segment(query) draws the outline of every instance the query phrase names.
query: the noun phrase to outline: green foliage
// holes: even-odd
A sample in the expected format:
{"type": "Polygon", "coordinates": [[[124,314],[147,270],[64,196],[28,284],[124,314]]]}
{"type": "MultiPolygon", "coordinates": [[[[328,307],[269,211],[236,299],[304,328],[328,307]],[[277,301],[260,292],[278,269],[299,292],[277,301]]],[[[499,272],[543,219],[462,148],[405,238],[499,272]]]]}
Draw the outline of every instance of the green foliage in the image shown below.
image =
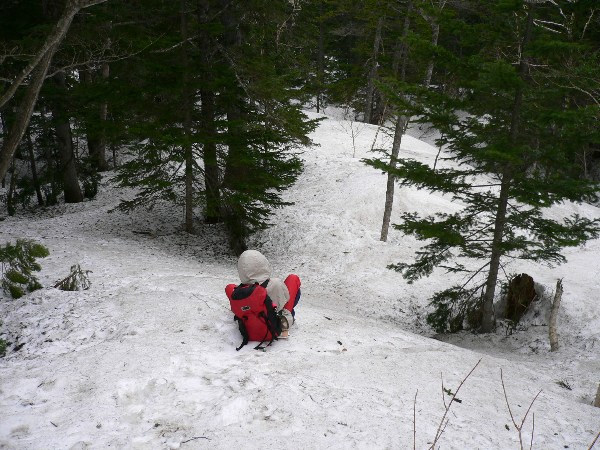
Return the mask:
{"type": "Polygon", "coordinates": [[[17,181],[14,196],[12,204],[13,212],[13,216],[16,212],[15,206],[18,205],[24,209],[28,207],[31,203],[31,199],[35,192],[35,189],[32,180],[25,178],[21,178],[17,181]]]}
{"type": "Polygon", "coordinates": [[[476,296],[477,289],[472,289],[466,290],[460,286],[456,286],[437,293],[433,296],[430,305],[435,309],[426,316],[427,323],[438,333],[452,333],[460,331],[466,327],[475,328],[481,323],[481,298],[476,296]]]}
{"type": "Polygon", "coordinates": [[[12,283],[27,284],[29,280],[27,276],[13,269],[9,269],[11,270],[6,271],[4,275],[5,278],[12,283]]]}
{"type": "Polygon", "coordinates": [[[83,187],[84,198],[92,199],[95,198],[98,192],[98,185],[102,178],[101,174],[97,170],[92,159],[88,156],[88,157],[83,159],[80,172],[80,176],[83,187]]]}
{"type": "Polygon", "coordinates": [[[86,270],[82,270],[79,264],[71,266],[70,273],[67,277],[57,282],[54,287],[64,291],[73,291],[86,290],[91,287],[91,282],[88,275],[92,271],[86,270]]]}
{"type": "Polygon", "coordinates": [[[579,159],[591,145],[597,146],[600,140],[597,124],[600,117],[600,107],[590,97],[590,92],[600,92],[600,82],[589,71],[598,61],[598,45],[592,50],[583,37],[578,41],[563,31],[590,18],[590,7],[584,8],[556,33],[536,22],[560,24],[563,19],[555,6],[538,7],[531,2],[503,1],[490,5],[483,2],[468,13],[456,9],[456,21],[441,23],[445,39],[439,42],[445,49],[436,60],[436,71],[453,85],[431,91],[403,86],[404,97],[385,91],[397,109],[439,132],[438,144],[444,147],[443,159],[431,164],[400,157],[393,168],[388,159],[372,158],[365,160],[367,164],[396,176],[400,185],[414,187],[443,195],[464,207],[452,214],[439,213],[424,217],[407,211],[395,228],[423,242],[413,261],[390,265],[410,282],[432,275],[436,269],[465,276],[462,284],[435,294],[430,302],[434,310],[428,317],[428,323],[439,332],[453,332],[466,326],[477,327],[484,311],[494,311],[480,306],[493,301],[500,268],[511,259],[529,260],[551,265],[564,263],[563,248],[581,245],[600,234],[600,219],[586,218],[575,215],[560,218],[547,213],[548,208],[565,201],[581,202],[595,199],[600,185],[580,176],[579,159]],[[405,100],[408,91],[411,105],[405,100]]]}
{"type": "Polygon", "coordinates": [[[33,273],[41,270],[41,265],[35,260],[49,255],[48,249],[42,245],[29,240],[17,240],[15,244],[8,243],[4,246],[0,246],[0,261],[2,268],[2,278],[0,282],[1,287],[10,294],[12,298],[20,298],[28,292],[43,288],[33,273]]]}
{"type": "Polygon", "coordinates": [[[2,280],[2,285],[3,289],[8,290],[9,293],[13,299],[17,299],[23,297],[26,293],[25,289],[23,287],[13,283],[2,280]]]}
{"type": "Polygon", "coordinates": [[[297,30],[287,19],[296,12],[289,1],[228,3],[224,14],[215,2],[189,2],[186,17],[190,45],[182,45],[180,3],[157,2],[153,10],[128,12],[140,16],[128,26],[139,37],[131,39],[140,53],[125,63],[111,65],[111,72],[118,75],[112,82],[115,99],[112,111],[123,125],[122,132],[129,145],[129,159],[119,169],[114,179],[120,186],[137,188],[136,196],[122,202],[118,208],[129,212],[140,206],[149,207],[159,201],[204,208],[204,218],[213,221],[224,221],[233,239],[243,241],[249,234],[266,226],[274,209],[286,205],[280,195],[297,179],[302,167],[297,148],[311,143],[308,134],[316,127],[316,121],[308,120],[292,97],[296,95],[298,63],[294,55],[295,47],[287,44],[297,30]]]}
{"type": "Polygon", "coordinates": [[[0,357],[4,357],[6,355],[6,351],[9,343],[3,339],[0,338],[0,357]]]}

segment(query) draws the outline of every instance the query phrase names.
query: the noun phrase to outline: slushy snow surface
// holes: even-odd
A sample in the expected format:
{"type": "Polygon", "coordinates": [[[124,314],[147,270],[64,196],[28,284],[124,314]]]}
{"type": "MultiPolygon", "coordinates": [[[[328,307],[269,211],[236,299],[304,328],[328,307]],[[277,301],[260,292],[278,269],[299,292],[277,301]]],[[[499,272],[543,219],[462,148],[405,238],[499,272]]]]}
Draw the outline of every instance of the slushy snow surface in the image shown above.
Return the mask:
{"type": "MultiPolygon", "coordinates": [[[[51,255],[41,260],[40,279],[45,288],[18,300],[0,298],[1,338],[11,342],[7,356],[0,359],[0,449],[395,449],[430,448],[440,427],[444,430],[435,447],[442,449],[519,449],[519,435],[508,412],[507,399],[517,425],[528,414],[521,430],[526,449],[533,438],[533,449],[588,449],[600,429],[600,408],[591,407],[600,378],[600,240],[566,252],[568,263],[556,268],[517,262],[505,269],[511,273],[528,272],[547,292],[515,331],[483,335],[434,336],[424,322],[430,295],[454,281],[442,272],[410,285],[386,265],[411,260],[418,243],[392,229],[387,244],[379,241],[387,176],[361,163],[373,147],[389,146],[391,138],[374,127],[325,116],[312,138],[317,145],[303,150],[305,172],[284,198],[296,204],[277,211],[272,228],[256,236],[250,244],[270,258],[276,276],[297,273],[302,279],[302,296],[290,339],[273,343],[264,353],[248,345],[236,353],[241,339],[224,294],[224,285],[237,282],[236,259],[225,251],[225,236],[221,227],[197,224],[197,236],[181,232],[182,209],[166,205],[128,215],[108,212],[127,194],[104,181],[96,200],[10,217],[0,223],[1,244],[27,237],[48,246],[51,255]],[[565,286],[559,318],[560,351],[550,352],[548,340],[548,301],[559,277],[565,286]],[[65,293],[51,286],[66,276],[74,263],[90,271],[91,289],[65,293]],[[442,423],[446,407],[455,393],[456,397],[442,423]]],[[[392,223],[405,211],[452,211],[461,206],[441,196],[397,186],[392,223]]],[[[431,163],[438,152],[414,131],[403,138],[402,155],[431,163]]],[[[574,212],[598,218],[598,207],[562,204],[548,213],[560,215],[574,212]]]]}

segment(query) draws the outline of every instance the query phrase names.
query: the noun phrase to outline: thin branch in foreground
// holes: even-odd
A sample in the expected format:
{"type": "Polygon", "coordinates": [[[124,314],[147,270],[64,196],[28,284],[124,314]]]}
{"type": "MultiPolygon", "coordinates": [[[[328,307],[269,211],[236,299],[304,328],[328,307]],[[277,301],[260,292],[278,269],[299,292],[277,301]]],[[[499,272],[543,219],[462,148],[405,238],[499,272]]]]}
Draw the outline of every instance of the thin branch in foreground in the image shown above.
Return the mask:
{"type": "Polygon", "coordinates": [[[443,416],[437,429],[435,437],[429,449],[430,450],[434,450],[437,443],[441,437],[449,421],[446,418],[452,406],[456,399],[458,393],[466,381],[471,375],[482,361],[480,358],[479,360],[466,376],[462,379],[459,385],[453,395],[450,401],[447,405],[443,416]]]}
{"type": "MultiPolygon", "coordinates": [[[[500,372],[501,377],[501,381],[505,399],[510,416],[514,426],[517,429],[519,438],[520,450],[524,450],[523,444],[522,433],[523,426],[532,407],[537,398],[541,394],[542,390],[537,393],[529,405],[527,410],[520,423],[518,425],[510,407],[503,378],[502,368],[500,372]]],[[[534,430],[535,422],[533,422],[532,435],[531,439],[530,448],[531,450],[533,443],[533,434],[534,430]]]]}
{"type": "Polygon", "coordinates": [[[413,405],[413,450],[416,450],[416,404],[418,392],[418,388],[415,394],[413,405]]]}
{"type": "Polygon", "coordinates": [[[600,437],[600,433],[599,431],[595,438],[593,442],[591,444],[587,450],[592,450],[592,449],[600,437]]]}

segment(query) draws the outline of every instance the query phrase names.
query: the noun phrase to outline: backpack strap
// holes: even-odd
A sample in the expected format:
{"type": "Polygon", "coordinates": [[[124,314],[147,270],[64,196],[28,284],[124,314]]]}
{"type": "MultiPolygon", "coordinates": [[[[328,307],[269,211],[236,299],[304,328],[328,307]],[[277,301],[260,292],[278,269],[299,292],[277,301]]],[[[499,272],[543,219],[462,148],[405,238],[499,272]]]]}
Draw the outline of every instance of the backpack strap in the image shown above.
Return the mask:
{"type": "Polygon", "coordinates": [[[257,350],[264,350],[273,343],[274,340],[278,340],[278,338],[275,333],[275,330],[273,330],[269,321],[267,317],[264,313],[265,312],[260,312],[260,316],[265,322],[267,328],[267,332],[266,332],[264,337],[261,341],[254,349],[257,350]],[[271,339],[267,345],[263,347],[262,345],[266,340],[266,338],[269,332],[271,333],[271,339]]]}
{"type": "MultiPolygon", "coordinates": [[[[267,316],[261,311],[260,317],[264,320],[266,325],[267,331],[261,342],[253,349],[258,350],[263,350],[267,347],[271,345],[274,340],[277,340],[274,330],[273,331],[267,316]],[[267,337],[270,331],[271,335],[271,339],[267,345],[263,347],[264,341],[265,343],[267,337]]],[[[266,289],[270,279],[266,279],[263,283],[260,283],[260,286],[266,289]]],[[[268,299],[268,294],[267,297],[268,299]]]]}
{"type": "Polygon", "coordinates": [[[242,348],[247,344],[249,340],[249,336],[245,325],[243,319],[241,319],[236,316],[234,316],[234,320],[238,322],[238,324],[239,330],[242,335],[243,339],[243,341],[240,346],[236,348],[236,351],[238,351],[242,348]]]}

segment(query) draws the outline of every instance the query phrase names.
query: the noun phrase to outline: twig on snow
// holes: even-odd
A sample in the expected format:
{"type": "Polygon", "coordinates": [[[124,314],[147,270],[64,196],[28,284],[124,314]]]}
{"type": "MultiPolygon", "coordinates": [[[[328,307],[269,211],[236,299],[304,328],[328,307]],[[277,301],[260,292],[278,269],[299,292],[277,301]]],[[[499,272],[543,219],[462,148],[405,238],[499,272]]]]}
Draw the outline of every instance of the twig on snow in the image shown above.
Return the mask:
{"type": "Polygon", "coordinates": [[[181,442],[181,444],[183,444],[196,440],[201,439],[205,439],[209,441],[211,439],[205,436],[197,436],[181,442]]]}

